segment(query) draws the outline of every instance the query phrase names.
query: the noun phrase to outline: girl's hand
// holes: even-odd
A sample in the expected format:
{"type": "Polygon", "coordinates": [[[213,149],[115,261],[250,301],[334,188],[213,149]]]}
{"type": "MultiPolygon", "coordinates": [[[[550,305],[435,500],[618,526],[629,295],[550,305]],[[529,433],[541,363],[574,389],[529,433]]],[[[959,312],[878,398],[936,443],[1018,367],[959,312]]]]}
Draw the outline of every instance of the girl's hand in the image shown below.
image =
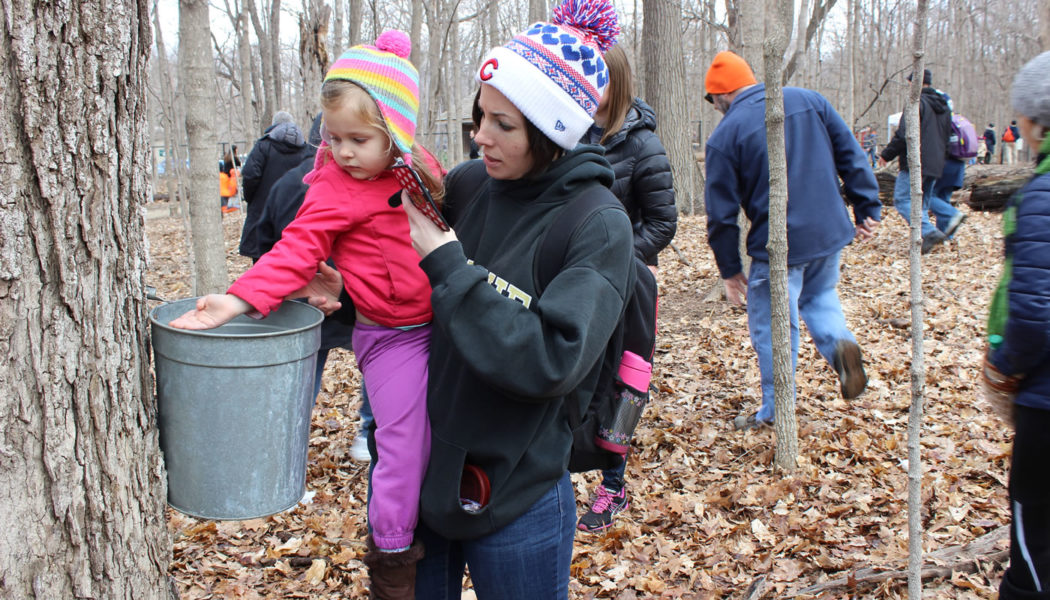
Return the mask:
{"type": "Polygon", "coordinates": [[[431,252],[442,245],[458,239],[453,230],[443,231],[418,210],[407,196],[407,192],[402,192],[402,205],[408,217],[413,247],[423,259],[431,252]]]}
{"type": "Polygon", "coordinates": [[[175,328],[193,330],[211,329],[222,325],[237,316],[251,311],[253,307],[245,301],[238,297],[231,294],[210,294],[197,299],[196,308],[171,321],[169,325],[175,328]]]}

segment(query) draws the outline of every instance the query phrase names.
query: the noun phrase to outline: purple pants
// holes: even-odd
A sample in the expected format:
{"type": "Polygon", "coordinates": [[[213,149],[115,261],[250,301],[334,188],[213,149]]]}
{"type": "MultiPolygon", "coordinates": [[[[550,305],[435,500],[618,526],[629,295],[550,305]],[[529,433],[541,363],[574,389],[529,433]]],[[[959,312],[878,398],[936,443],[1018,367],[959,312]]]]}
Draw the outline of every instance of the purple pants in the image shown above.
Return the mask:
{"type": "Polygon", "coordinates": [[[429,347],[431,332],[431,325],[402,330],[357,322],[354,327],[352,343],[358,365],[362,372],[375,420],[376,463],[371,477],[371,498],[368,511],[374,542],[378,548],[389,550],[403,548],[411,545],[418,520],[420,488],[430,452],[430,431],[426,403],[429,347]]]}

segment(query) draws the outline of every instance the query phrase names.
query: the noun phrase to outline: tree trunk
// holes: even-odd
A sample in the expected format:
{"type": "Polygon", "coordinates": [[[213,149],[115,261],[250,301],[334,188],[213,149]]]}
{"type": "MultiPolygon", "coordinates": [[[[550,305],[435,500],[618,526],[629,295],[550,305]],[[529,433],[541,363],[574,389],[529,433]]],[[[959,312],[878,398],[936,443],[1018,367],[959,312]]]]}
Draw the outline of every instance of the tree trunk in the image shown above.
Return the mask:
{"type": "Polygon", "coordinates": [[[922,180],[921,169],[919,104],[923,77],[927,11],[927,0],[918,0],[914,32],[912,74],[908,103],[905,111],[906,125],[906,138],[911,191],[910,230],[910,283],[912,324],[911,331],[912,346],[911,375],[911,404],[909,412],[908,439],[908,527],[909,569],[908,588],[910,600],[920,600],[922,595],[921,569],[923,560],[922,553],[921,491],[922,485],[921,426],[922,422],[925,373],[923,347],[924,335],[923,331],[924,301],[922,286],[921,232],[922,216],[922,180]]]}
{"type": "Polygon", "coordinates": [[[252,61],[252,53],[249,35],[249,16],[243,9],[239,14],[237,20],[237,29],[242,100],[242,136],[247,146],[257,137],[259,129],[258,112],[256,102],[252,99],[260,97],[259,81],[252,77],[251,67],[252,61]]]}
{"type": "Polygon", "coordinates": [[[854,97],[855,81],[855,54],[857,42],[855,30],[858,16],[858,0],[848,0],[847,21],[847,38],[846,42],[847,50],[846,66],[847,70],[847,82],[845,107],[846,121],[851,132],[857,132],[854,97]]]}
{"type": "Polygon", "coordinates": [[[422,70],[423,65],[421,63],[423,57],[422,46],[420,42],[422,38],[423,12],[422,0],[412,0],[411,7],[410,35],[412,46],[410,60],[417,70],[422,70]]]}
{"type": "Polygon", "coordinates": [[[344,48],[343,43],[344,11],[346,4],[345,0],[334,0],[334,12],[332,28],[332,52],[330,56],[333,62],[342,54],[344,48]]]}
{"type": "Polygon", "coordinates": [[[281,0],[271,0],[270,4],[268,37],[259,38],[261,47],[268,42],[270,46],[270,59],[272,63],[271,69],[275,111],[283,110],[282,84],[280,38],[280,20],[281,0]]]}
{"type": "Polygon", "coordinates": [[[165,522],[165,484],[147,356],[143,203],[149,195],[146,82],[151,43],[148,2],[82,0],[71,4],[2,0],[0,95],[5,110],[0,118],[0,174],[5,190],[0,230],[0,333],[6,358],[0,372],[0,532],[0,598],[46,598],[167,599],[171,543],[165,522]]]}
{"type": "Polygon", "coordinates": [[[738,5],[740,9],[740,22],[739,20],[741,46],[738,52],[752,68],[755,72],[756,77],[761,83],[762,73],[759,67],[764,62],[763,44],[765,25],[765,16],[766,8],[764,0],[739,0],[738,5]]]}
{"type": "Polygon", "coordinates": [[[348,46],[358,45],[362,43],[363,3],[362,0],[350,0],[349,22],[348,35],[348,46]]]}
{"type": "Polygon", "coordinates": [[[766,89],[765,113],[769,175],[769,200],[767,249],[769,253],[772,345],[773,355],[776,441],[774,464],[781,469],[791,472],[797,468],[798,442],[795,400],[795,372],[792,358],[787,263],[788,253],[787,230],[787,216],[788,190],[784,126],[785,116],[781,80],[784,54],[793,21],[793,5],[779,0],[770,0],[767,4],[766,35],[764,46],[764,58],[766,89]]]}
{"type": "MultiPolygon", "coordinates": [[[[461,78],[459,66],[461,61],[454,59],[445,61],[445,79],[448,91],[446,107],[448,139],[448,165],[456,165],[463,161],[462,137],[460,119],[460,94],[459,94],[461,78]]],[[[458,16],[459,2],[452,4],[449,19],[450,26],[448,44],[451,57],[460,57],[460,42],[458,16]]]]}
{"type": "Polygon", "coordinates": [[[254,0],[245,0],[244,9],[250,16],[258,44],[260,56],[262,85],[263,91],[263,109],[259,119],[260,126],[259,131],[249,139],[256,137],[271,124],[274,113],[278,110],[276,107],[277,101],[275,93],[276,81],[272,68],[274,63],[271,57],[271,45],[265,42],[269,37],[264,27],[254,0]]]}
{"type": "Polygon", "coordinates": [[[688,107],[681,99],[689,96],[686,86],[685,68],[680,56],[684,45],[682,30],[682,8],[679,0],[646,0],[643,4],[643,52],[645,65],[664,65],[659,69],[645,69],[645,99],[654,109],[659,121],[658,133],[666,149],[672,172],[678,210],[682,212],[693,213],[696,205],[698,185],[696,168],[692,149],[688,107]]]}
{"type": "Polygon", "coordinates": [[[547,8],[545,0],[529,0],[529,4],[528,21],[530,25],[538,21],[547,21],[547,8]]]}
{"type": "MultiPolygon", "coordinates": [[[[153,16],[158,67],[158,82],[160,89],[160,108],[165,141],[165,167],[164,171],[165,187],[170,201],[184,204],[185,194],[185,163],[180,145],[185,140],[184,119],[180,118],[174,87],[174,78],[163,39],[157,6],[157,0],[154,0],[153,16]]],[[[181,211],[184,216],[187,211],[181,211]]]]}
{"type": "Polygon", "coordinates": [[[320,88],[325,73],[330,62],[326,45],[331,8],[318,0],[304,0],[304,12],[300,14],[299,22],[300,34],[300,63],[302,75],[304,117],[301,122],[311,123],[320,110],[320,88]]]}
{"type": "Polygon", "coordinates": [[[189,187],[188,191],[191,247],[194,267],[194,295],[222,292],[229,284],[219,202],[217,149],[217,138],[212,121],[216,113],[216,99],[214,86],[215,70],[209,42],[210,29],[208,0],[180,0],[180,90],[186,106],[186,129],[189,145],[189,187]]]}
{"type": "Polygon", "coordinates": [[[1042,51],[1050,51],[1050,0],[1040,0],[1039,8],[1040,33],[1039,38],[1042,51]]]}

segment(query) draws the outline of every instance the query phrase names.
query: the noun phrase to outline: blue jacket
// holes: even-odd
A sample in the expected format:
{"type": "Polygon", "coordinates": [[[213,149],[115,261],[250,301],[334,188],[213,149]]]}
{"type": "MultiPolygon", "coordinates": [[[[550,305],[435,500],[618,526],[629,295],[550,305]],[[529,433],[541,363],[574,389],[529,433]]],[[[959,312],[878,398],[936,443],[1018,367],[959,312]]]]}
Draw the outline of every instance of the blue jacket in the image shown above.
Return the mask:
{"type": "Polygon", "coordinates": [[[1006,254],[1013,256],[1013,268],[1008,290],[1008,315],[1001,345],[990,357],[990,361],[1004,374],[1021,376],[1020,388],[1015,401],[1021,405],[1050,411],[1050,173],[1035,177],[1021,189],[1022,201],[1017,209],[1016,231],[1005,239],[1006,254]]]}
{"type": "MultiPolygon", "coordinates": [[[[800,264],[831,255],[849,244],[855,233],[842,193],[852,205],[855,222],[860,223],[869,217],[880,221],[881,208],[876,180],[866,155],[845,123],[823,96],[811,90],[789,87],[783,89],[785,109],[785,137],[788,177],[788,264],[800,264]],[[839,176],[845,186],[840,194],[839,176]]],[[[708,216],[708,238],[722,277],[726,279],[741,272],[738,243],[737,213],[741,205],[752,224],[747,239],[747,252],[754,259],[767,262],[769,176],[765,121],[765,89],[761,84],[739,93],[707,142],[705,203],[708,216]]]]}

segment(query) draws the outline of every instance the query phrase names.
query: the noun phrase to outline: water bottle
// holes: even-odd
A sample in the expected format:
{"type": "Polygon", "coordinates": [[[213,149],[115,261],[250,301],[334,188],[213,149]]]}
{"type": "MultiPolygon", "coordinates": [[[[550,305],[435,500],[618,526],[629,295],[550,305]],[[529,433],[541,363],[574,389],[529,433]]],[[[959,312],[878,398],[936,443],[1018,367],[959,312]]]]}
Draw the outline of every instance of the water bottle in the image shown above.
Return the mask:
{"type": "Polygon", "coordinates": [[[595,442],[597,446],[621,455],[625,455],[648,398],[648,389],[651,378],[652,364],[633,352],[625,351],[620,364],[615,389],[614,406],[606,422],[600,423],[595,442]]]}

